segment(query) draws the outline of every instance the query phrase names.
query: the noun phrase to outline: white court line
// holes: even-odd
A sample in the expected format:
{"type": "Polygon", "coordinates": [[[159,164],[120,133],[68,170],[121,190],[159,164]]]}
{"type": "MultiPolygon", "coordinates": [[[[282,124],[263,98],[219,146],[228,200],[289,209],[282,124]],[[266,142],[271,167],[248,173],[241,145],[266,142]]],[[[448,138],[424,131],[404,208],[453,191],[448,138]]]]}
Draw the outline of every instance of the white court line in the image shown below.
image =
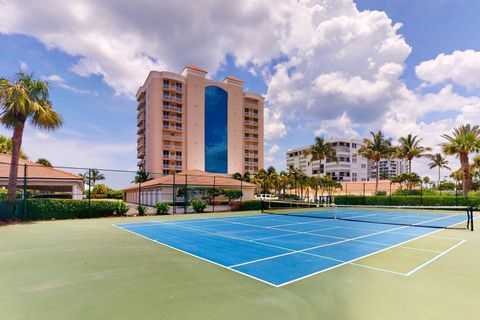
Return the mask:
{"type": "Polygon", "coordinates": [[[213,264],[220,267],[233,271],[247,277],[254,279],[271,286],[278,287],[278,285],[276,285],[260,278],[250,275],[234,269],[230,268],[229,267],[218,263],[213,261],[177,248],[156,240],[147,237],[137,233],[121,227],[114,224],[112,224],[113,226],[118,228],[124,231],[126,231],[143,238],[162,245],[174,250],[181,252],[199,259],[213,264]]]}
{"type": "Polygon", "coordinates": [[[438,259],[442,256],[464,243],[467,240],[462,240],[462,241],[446,250],[438,255],[429,260],[413,269],[413,270],[410,271],[405,275],[409,276],[413,274],[419,270],[423,268],[434,261],[438,259]]]}

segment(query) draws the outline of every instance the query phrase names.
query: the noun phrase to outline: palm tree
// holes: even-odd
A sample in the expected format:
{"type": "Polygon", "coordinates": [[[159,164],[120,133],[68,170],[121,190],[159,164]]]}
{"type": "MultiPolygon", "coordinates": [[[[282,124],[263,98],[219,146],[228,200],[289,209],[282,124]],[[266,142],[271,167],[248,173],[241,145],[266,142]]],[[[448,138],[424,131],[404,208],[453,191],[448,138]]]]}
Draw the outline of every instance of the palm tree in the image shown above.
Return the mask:
{"type": "Polygon", "coordinates": [[[297,168],[293,167],[295,168],[290,168],[289,171],[288,176],[289,174],[289,180],[291,181],[291,185],[293,186],[295,191],[295,195],[298,195],[298,184],[300,180],[301,175],[303,175],[303,171],[301,169],[297,168]]]}
{"type": "Polygon", "coordinates": [[[48,83],[40,80],[35,80],[32,75],[28,75],[22,72],[17,73],[14,83],[6,79],[0,79],[0,121],[6,128],[13,129],[12,146],[12,157],[9,176],[7,200],[14,200],[17,186],[18,170],[18,166],[24,130],[27,122],[34,127],[47,130],[52,130],[62,126],[62,119],[60,115],[53,110],[51,101],[49,100],[48,83]]]}
{"type": "Polygon", "coordinates": [[[462,184],[463,194],[466,196],[471,189],[472,184],[470,172],[469,155],[471,153],[480,151],[480,128],[478,125],[472,126],[469,124],[462,125],[454,129],[452,135],[443,134],[441,137],[448,141],[441,144],[442,147],[445,154],[450,155],[455,155],[460,159],[461,169],[463,173],[462,184]]]}
{"type": "Polygon", "coordinates": [[[375,162],[376,168],[376,175],[375,194],[378,190],[379,172],[379,161],[383,158],[387,158],[391,156],[392,150],[391,141],[390,139],[386,139],[381,131],[376,132],[378,133],[370,132],[372,139],[365,138],[363,142],[364,142],[364,146],[359,149],[358,153],[364,157],[375,162]]]}
{"type": "Polygon", "coordinates": [[[48,160],[44,158],[40,158],[35,162],[38,164],[40,164],[48,167],[52,167],[52,163],[48,160]]]}
{"type": "MultiPolygon", "coordinates": [[[[12,143],[12,139],[4,136],[2,135],[0,135],[0,153],[12,154],[13,147],[12,143]]],[[[24,153],[22,149],[20,149],[20,158],[25,160],[28,159],[28,156],[24,153]]]]}
{"type": "Polygon", "coordinates": [[[131,182],[134,183],[142,183],[148,181],[152,179],[149,172],[141,171],[137,171],[134,181],[131,182]]]}
{"type": "Polygon", "coordinates": [[[320,177],[321,171],[321,166],[324,159],[332,161],[337,161],[336,153],[331,144],[325,141],[323,137],[317,136],[315,139],[314,143],[307,152],[311,155],[311,161],[319,161],[318,173],[318,177],[320,177]]]}
{"type": "Polygon", "coordinates": [[[84,174],[80,174],[81,177],[83,177],[85,182],[90,184],[89,185],[89,186],[94,187],[97,181],[104,180],[105,180],[105,176],[102,174],[101,174],[99,170],[95,169],[91,169],[84,174]]]}
{"type": "Polygon", "coordinates": [[[437,188],[440,183],[441,177],[441,169],[446,169],[451,170],[449,166],[448,167],[449,162],[448,161],[441,153],[437,153],[433,155],[432,155],[428,158],[432,161],[428,164],[430,169],[437,168],[438,168],[438,177],[437,188]]]}
{"type": "Polygon", "coordinates": [[[405,137],[400,137],[398,141],[400,145],[395,148],[395,154],[400,158],[408,160],[408,173],[412,173],[412,158],[419,158],[428,156],[427,152],[432,150],[430,147],[424,147],[420,145],[422,139],[417,136],[413,136],[412,134],[409,134],[405,137]]]}
{"type": "Polygon", "coordinates": [[[288,173],[286,171],[282,170],[278,175],[278,179],[280,184],[280,189],[282,190],[282,194],[285,195],[286,189],[286,187],[289,181],[288,173]]]}

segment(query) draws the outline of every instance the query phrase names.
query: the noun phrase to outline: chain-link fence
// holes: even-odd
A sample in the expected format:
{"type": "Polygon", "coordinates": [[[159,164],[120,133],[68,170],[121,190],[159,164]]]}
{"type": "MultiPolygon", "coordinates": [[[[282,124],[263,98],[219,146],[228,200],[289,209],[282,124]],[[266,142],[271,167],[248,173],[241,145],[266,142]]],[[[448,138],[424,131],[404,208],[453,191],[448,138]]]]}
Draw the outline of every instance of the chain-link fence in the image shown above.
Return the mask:
{"type": "MultiPolygon", "coordinates": [[[[123,214],[131,215],[138,214],[153,214],[158,212],[172,214],[198,212],[219,212],[242,209],[245,200],[252,200],[256,191],[255,185],[223,175],[210,174],[201,172],[163,174],[152,172],[146,172],[97,168],[62,166],[49,167],[44,165],[21,161],[18,168],[18,177],[16,183],[15,201],[10,201],[9,210],[16,210],[16,216],[21,218],[20,209],[26,217],[30,215],[28,210],[39,210],[37,205],[34,209],[29,203],[40,203],[40,199],[49,199],[48,205],[54,206],[53,200],[75,200],[82,203],[84,210],[91,211],[100,205],[110,201],[110,207],[115,210],[115,202],[125,202],[127,209],[123,214]]],[[[9,181],[10,163],[0,161],[0,201],[7,202],[8,185],[9,181]]],[[[125,211],[125,204],[123,209],[116,211],[125,211]]],[[[0,210],[6,210],[4,205],[0,210]]]]}

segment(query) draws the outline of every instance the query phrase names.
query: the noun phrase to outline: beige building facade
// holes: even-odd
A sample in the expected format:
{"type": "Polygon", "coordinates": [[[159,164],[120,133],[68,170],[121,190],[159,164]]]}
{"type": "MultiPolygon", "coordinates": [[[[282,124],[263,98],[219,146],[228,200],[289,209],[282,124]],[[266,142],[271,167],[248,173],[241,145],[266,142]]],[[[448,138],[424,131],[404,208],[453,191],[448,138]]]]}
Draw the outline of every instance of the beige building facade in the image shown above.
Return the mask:
{"type": "Polygon", "coordinates": [[[234,77],[228,77],[221,82],[214,81],[206,78],[207,72],[195,66],[186,66],[180,74],[163,71],[151,71],[144,84],[137,92],[137,156],[139,169],[152,173],[153,177],[190,170],[198,170],[215,173],[228,174],[249,172],[254,173],[264,166],[264,98],[258,94],[244,91],[244,82],[234,77]]]}

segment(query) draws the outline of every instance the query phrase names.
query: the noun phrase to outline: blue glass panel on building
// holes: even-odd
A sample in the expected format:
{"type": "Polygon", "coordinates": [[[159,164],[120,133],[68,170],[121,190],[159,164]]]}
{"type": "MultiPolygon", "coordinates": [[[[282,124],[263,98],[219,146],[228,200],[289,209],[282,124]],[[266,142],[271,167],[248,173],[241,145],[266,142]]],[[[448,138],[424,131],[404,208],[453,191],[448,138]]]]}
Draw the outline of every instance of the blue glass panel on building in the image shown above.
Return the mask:
{"type": "Polygon", "coordinates": [[[228,93],[222,88],[215,86],[207,86],[205,89],[205,171],[216,173],[228,173],[228,132],[227,128],[228,118],[228,93]]]}

